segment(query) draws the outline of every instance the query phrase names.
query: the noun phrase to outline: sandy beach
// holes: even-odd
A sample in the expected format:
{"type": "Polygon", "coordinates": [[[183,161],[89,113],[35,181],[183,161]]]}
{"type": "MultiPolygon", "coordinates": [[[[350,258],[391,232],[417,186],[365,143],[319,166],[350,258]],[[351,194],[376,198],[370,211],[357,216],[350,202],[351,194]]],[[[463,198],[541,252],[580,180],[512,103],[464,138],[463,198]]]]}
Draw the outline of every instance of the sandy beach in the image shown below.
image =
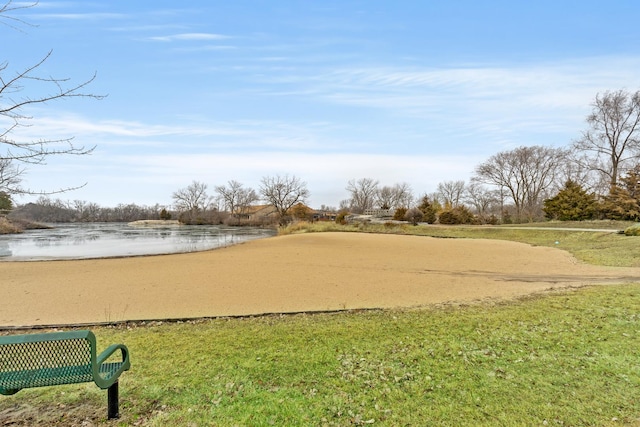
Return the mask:
{"type": "Polygon", "coordinates": [[[490,299],[508,298],[565,287],[612,283],[640,282],[640,269],[596,267],[581,263],[562,250],[494,240],[440,239],[426,237],[351,233],[320,233],[279,236],[200,253],[90,260],[26,262],[0,262],[2,304],[0,310],[0,327],[47,325],[85,324],[134,320],[172,319],[367,308],[411,307],[450,302],[462,303],[490,299]]]}

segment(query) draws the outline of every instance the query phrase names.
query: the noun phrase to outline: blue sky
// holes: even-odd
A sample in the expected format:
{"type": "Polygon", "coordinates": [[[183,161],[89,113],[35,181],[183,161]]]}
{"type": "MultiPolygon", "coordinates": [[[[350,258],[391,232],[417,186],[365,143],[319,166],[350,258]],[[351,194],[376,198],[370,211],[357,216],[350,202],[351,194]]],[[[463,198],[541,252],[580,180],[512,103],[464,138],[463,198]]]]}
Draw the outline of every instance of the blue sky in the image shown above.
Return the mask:
{"type": "MultiPolygon", "coordinates": [[[[68,100],[24,111],[35,119],[15,137],[39,139],[74,136],[77,144],[98,146],[91,156],[52,158],[47,165],[30,168],[24,183],[32,189],[51,189],[87,183],[82,189],[55,197],[85,200],[107,206],[126,203],[170,205],[172,193],[196,180],[207,184],[212,195],[214,187],[233,179],[257,190],[262,176],[295,175],[307,183],[311,206],[336,205],[349,196],[345,189],[349,179],[376,178],[383,186],[407,181],[416,195],[435,191],[438,182],[471,178],[475,167],[495,153],[524,145],[566,146],[586,128],[585,118],[596,94],[608,90],[640,90],[640,30],[634,23],[640,15],[640,3],[634,0],[610,1],[426,1],[357,0],[289,1],[244,0],[142,1],[41,1],[37,6],[12,14],[36,26],[21,26],[19,31],[0,25],[3,42],[0,57],[13,72],[35,63],[53,48],[53,55],[40,70],[42,74],[80,82],[98,73],[89,91],[108,96],[102,100],[68,100]]],[[[18,203],[30,202],[34,197],[20,197],[18,203]]]]}

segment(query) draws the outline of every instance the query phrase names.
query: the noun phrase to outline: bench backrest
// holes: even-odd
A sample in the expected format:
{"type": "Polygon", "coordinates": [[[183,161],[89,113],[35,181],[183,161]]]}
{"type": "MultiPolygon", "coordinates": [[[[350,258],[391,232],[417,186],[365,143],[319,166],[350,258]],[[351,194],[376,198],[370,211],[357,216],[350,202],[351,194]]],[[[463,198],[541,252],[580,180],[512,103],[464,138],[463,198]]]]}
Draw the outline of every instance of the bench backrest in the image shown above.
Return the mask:
{"type": "Polygon", "coordinates": [[[91,331],[72,331],[64,332],[0,337],[0,389],[15,390],[23,388],[93,381],[92,370],[92,360],[95,360],[95,337],[91,331]]]}

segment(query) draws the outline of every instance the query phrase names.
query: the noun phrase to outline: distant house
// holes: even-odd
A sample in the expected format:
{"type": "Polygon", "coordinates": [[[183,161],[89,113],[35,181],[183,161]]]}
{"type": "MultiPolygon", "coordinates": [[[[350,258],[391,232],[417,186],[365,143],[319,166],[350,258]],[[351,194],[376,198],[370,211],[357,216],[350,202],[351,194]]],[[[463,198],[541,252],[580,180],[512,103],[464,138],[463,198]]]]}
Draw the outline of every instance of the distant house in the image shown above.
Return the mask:
{"type": "Polygon", "coordinates": [[[255,206],[251,206],[245,209],[243,213],[239,215],[240,219],[248,220],[250,222],[270,222],[278,220],[278,213],[276,209],[273,205],[257,205],[255,206]]]}
{"type": "Polygon", "coordinates": [[[297,219],[302,219],[310,221],[335,221],[338,214],[334,211],[324,210],[315,210],[306,205],[302,203],[298,203],[291,208],[288,213],[293,217],[297,219]]]}
{"type": "MultiPolygon", "coordinates": [[[[271,223],[279,220],[279,213],[273,205],[257,205],[246,208],[242,213],[237,215],[238,219],[251,223],[271,223]]],[[[315,210],[302,203],[298,203],[290,208],[286,214],[298,220],[321,221],[335,221],[337,214],[333,212],[321,210],[315,210]]]]}
{"type": "Polygon", "coordinates": [[[314,211],[313,212],[313,220],[316,221],[335,221],[337,216],[337,213],[332,211],[320,210],[316,210],[314,211]]]}

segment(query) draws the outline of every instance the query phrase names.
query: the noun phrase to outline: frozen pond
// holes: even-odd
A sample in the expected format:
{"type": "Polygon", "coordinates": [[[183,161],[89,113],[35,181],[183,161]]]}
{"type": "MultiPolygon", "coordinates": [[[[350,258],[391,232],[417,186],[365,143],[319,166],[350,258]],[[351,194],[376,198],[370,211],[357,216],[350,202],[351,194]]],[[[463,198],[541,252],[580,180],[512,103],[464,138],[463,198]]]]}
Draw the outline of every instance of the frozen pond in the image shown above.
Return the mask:
{"type": "Polygon", "coordinates": [[[0,261],[18,261],[97,258],[106,257],[117,257],[202,251],[275,235],[276,230],[248,227],[206,226],[134,226],[123,223],[87,223],[85,224],[52,224],[53,229],[41,230],[30,230],[20,234],[0,235],[0,261]]]}

